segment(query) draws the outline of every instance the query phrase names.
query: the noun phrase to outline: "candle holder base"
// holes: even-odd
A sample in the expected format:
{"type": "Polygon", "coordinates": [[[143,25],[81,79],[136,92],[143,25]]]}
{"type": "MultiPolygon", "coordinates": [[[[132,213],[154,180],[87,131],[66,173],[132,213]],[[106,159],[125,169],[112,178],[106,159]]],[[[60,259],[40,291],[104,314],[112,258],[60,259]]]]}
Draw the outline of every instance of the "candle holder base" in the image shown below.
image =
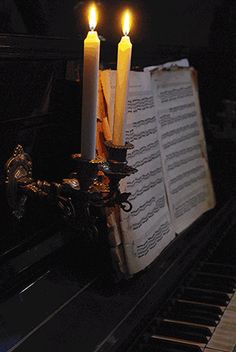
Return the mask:
{"type": "Polygon", "coordinates": [[[81,154],[72,154],[72,158],[74,162],[75,167],[75,171],[73,172],[73,176],[75,176],[79,180],[80,188],[83,191],[89,191],[89,190],[94,184],[98,184],[99,176],[98,177],[99,172],[104,170],[109,167],[108,166],[105,160],[98,158],[92,160],[84,159],[82,158],[81,154]]]}
{"type": "Polygon", "coordinates": [[[84,233],[87,231],[90,237],[96,237],[97,231],[95,224],[96,220],[92,214],[91,209],[108,207],[112,207],[118,205],[125,211],[130,211],[132,206],[128,199],[130,193],[121,193],[119,189],[119,184],[120,180],[135,173],[136,169],[127,165],[127,150],[133,148],[132,144],[127,143],[123,146],[119,146],[113,145],[110,141],[105,143],[108,153],[108,161],[98,158],[91,160],[82,159],[81,154],[72,154],[72,159],[74,162],[74,170],[68,178],[64,179],[60,182],[51,182],[32,179],[32,161],[29,155],[24,152],[22,146],[18,145],[15,149],[13,155],[6,163],[6,187],[8,203],[12,210],[14,215],[19,219],[24,215],[25,206],[28,198],[45,198],[60,209],[64,218],[68,221],[71,226],[84,233]]]}
{"type": "Polygon", "coordinates": [[[127,152],[129,149],[133,149],[133,145],[131,143],[127,143],[124,145],[115,145],[110,141],[105,141],[104,143],[107,149],[108,157],[108,162],[109,168],[106,170],[104,170],[104,174],[109,178],[109,185],[111,193],[113,196],[109,199],[111,204],[113,201],[113,205],[118,204],[124,211],[128,212],[132,209],[132,205],[128,200],[130,193],[125,192],[121,193],[119,189],[119,184],[122,179],[133,174],[138,170],[132,167],[127,164],[127,152]]]}

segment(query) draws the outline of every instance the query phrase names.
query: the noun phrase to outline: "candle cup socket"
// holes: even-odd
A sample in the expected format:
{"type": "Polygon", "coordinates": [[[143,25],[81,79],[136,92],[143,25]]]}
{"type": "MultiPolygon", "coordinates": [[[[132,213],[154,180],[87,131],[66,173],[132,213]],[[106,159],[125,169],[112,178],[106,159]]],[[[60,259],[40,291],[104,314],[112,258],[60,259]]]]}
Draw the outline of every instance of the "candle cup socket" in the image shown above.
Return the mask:
{"type": "Polygon", "coordinates": [[[127,152],[129,149],[133,149],[134,146],[131,143],[127,142],[126,141],[125,145],[116,145],[111,142],[113,141],[105,141],[104,143],[107,150],[108,156],[108,162],[112,161],[123,162],[127,163],[127,152]]]}
{"type": "Polygon", "coordinates": [[[75,173],[79,181],[81,191],[88,191],[91,185],[96,181],[98,174],[99,171],[103,171],[104,167],[106,169],[104,160],[100,159],[92,159],[94,160],[83,159],[80,154],[72,154],[72,158],[75,164],[75,173]]]}
{"type": "Polygon", "coordinates": [[[132,144],[128,142],[124,145],[115,145],[110,141],[104,141],[105,145],[107,149],[108,157],[108,161],[109,169],[105,170],[104,171],[105,175],[109,177],[110,183],[110,188],[111,188],[113,192],[118,186],[120,180],[125,177],[135,173],[137,169],[127,165],[127,152],[129,149],[133,149],[133,145],[132,144]]]}

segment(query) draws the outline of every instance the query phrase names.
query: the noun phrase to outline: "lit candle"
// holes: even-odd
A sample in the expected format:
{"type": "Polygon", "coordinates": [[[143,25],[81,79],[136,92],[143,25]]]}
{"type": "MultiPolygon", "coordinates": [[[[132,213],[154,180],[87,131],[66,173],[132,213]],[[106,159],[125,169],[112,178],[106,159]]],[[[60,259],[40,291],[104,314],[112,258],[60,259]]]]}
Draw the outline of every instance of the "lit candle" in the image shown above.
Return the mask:
{"type": "Polygon", "coordinates": [[[99,67],[100,45],[100,41],[97,33],[95,29],[97,22],[97,16],[96,9],[94,5],[92,5],[89,12],[89,25],[90,29],[84,42],[84,50],[83,73],[83,84],[82,107],[81,136],[81,157],[84,159],[88,159],[90,160],[95,159],[96,137],[97,107],[98,87],[99,67]]]}
{"type": "Polygon", "coordinates": [[[130,30],[130,15],[127,10],[124,15],[123,22],[123,35],[118,45],[117,65],[116,78],[116,84],[115,101],[114,112],[113,135],[113,144],[118,145],[124,145],[125,143],[126,113],[127,115],[127,100],[128,92],[129,76],[131,60],[132,45],[130,39],[128,35],[130,30]]]}

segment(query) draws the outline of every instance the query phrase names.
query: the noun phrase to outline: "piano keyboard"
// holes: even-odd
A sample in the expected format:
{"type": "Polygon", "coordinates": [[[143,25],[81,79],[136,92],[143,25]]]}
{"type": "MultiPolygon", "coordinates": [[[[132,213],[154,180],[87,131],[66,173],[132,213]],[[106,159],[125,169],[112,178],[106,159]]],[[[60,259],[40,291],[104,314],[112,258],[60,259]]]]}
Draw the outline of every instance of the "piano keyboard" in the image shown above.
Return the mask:
{"type": "Polygon", "coordinates": [[[222,238],[220,242],[206,252],[203,260],[194,267],[168,300],[160,312],[154,316],[142,334],[128,351],[135,352],[231,352],[236,352],[236,239],[236,234],[232,232],[222,238]]]}
{"type": "Polygon", "coordinates": [[[206,352],[223,351],[233,351],[236,345],[236,294],[234,294],[222,317],[220,322],[217,326],[210,340],[207,345],[206,352]]]}

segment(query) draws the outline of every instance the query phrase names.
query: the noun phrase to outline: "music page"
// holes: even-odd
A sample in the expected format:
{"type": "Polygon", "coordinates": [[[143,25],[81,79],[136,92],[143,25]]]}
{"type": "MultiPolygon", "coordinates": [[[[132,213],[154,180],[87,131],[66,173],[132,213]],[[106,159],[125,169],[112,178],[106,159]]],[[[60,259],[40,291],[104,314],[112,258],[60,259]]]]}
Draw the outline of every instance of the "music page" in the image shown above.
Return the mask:
{"type": "Polygon", "coordinates": [[[166,70],[156,69],[151,72],[152,83],[155,100],[156,113],[161,144],[161,149],[162,161],[165,178],[165,183],[172,220],[177,234],[185,229],[201,215],[206,211],[214,207],[215,203],[214,193],[208,163],[206,147],[197,87],[196,71],[192,68],[166,70]]]}
{"type": "MultiPolygon", "coordinates": [[[[121,191],[130,192],[129,200],[132,205],[132,209],[128,214],[120,209],[120,221],[123,247],[129,273],[133,274],[143,269],[152,262],[175,236],[171,223],[169,209],[167,204],[163,176],[158,133],[157,120],[155,114],[154,100],[151,87],[150,72],[139,72],[131,71],[130,76],[128,100],[128,107],[126,127],[126,141],[132,143],[134,148],[128,151],[127,161],[129,165],[137,169],[136,173],[126,178],[121,181],[121,191]]],[[[116,71],[112,70],[105,70],[101,72],[101,80],[106,101],[109,121],[112,132],[113,120],[116,71]]]]}

